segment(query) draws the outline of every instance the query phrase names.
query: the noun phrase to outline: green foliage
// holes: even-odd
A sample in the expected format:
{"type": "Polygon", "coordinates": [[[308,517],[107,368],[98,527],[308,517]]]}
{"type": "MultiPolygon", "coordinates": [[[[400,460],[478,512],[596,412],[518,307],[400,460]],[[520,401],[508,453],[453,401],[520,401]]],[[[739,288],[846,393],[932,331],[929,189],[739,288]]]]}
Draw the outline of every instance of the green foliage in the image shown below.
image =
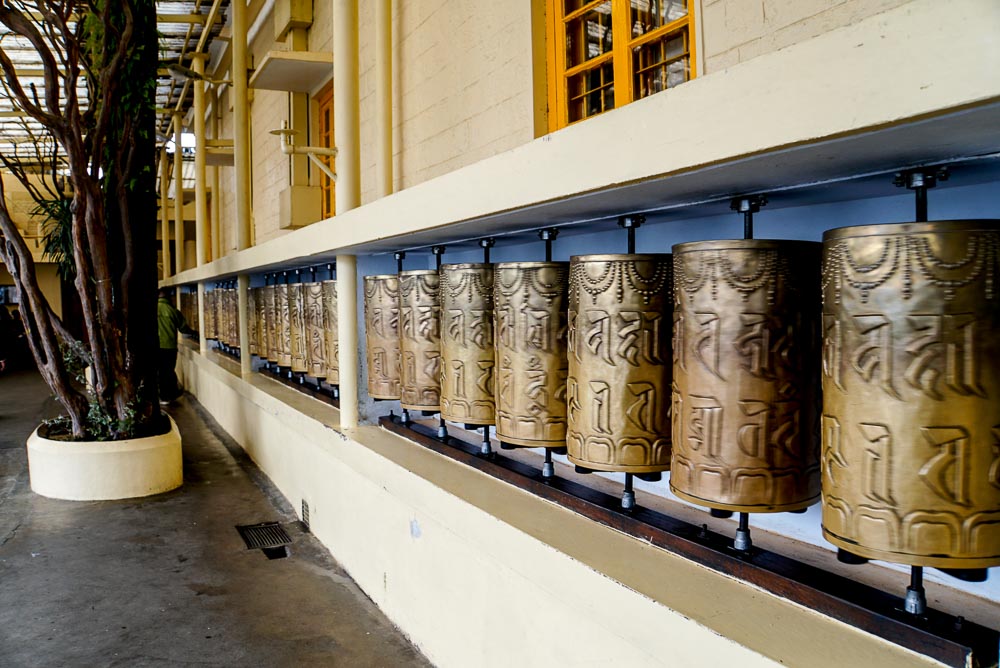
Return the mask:
{"type": "MultiPolygon", "coordinates": [[[[88,411],[85,417],[84,434],[83,440],[106,441],[134,437],[139,426],[138,420],[137,401],[131,402],[115,417],[102,407],[86,379],[86,369],[93,363],[88,349],[79,341],[72,341],[61,346],[65,367],[76,381],[87,388],[88,411]]],[[[61,416],[43,421],[49,432],[49,437],[71,433],[71,419],[66,416],[61,416]]]]}
{"type": "Polygon", "coordinates": [[[43,251],[44,258],[56,264],[61,278],[66,281],[71,281],[75,279],[76,272],[74,258],[72,231],[73,214],[71,208],[71,200],[64,198],[37,201],[30,213],[30,217],[42,219],[41,224],[43,251]]]}

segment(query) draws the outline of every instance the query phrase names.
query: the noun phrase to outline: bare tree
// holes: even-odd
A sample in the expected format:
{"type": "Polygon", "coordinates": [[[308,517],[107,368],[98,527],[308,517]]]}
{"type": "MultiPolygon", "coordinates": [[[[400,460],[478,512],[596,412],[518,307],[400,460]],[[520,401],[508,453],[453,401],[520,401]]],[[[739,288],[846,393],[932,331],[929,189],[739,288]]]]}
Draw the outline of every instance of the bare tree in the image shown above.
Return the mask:
{"type": "Polygon", "coordinates": [[[156,219],[154,111],[157,59],[156,9],[154,0],[0,0],[0,23],[7,31],[0,43],[0,69],[8,97],[36,131],[34,154],[9,154],[2,159],[6,167],[37,201],[66,194],[71,198],[72,259],[75,272],[74,285],[82,306],[85,356],[92,369],[93,399],[73,384],[65,356],[68,335],[39,288],[32,255],[11,215],[0,179],[0,253],[14,279],[29,343],[40,372],[68,413],[75,438],[101,434],[109,438],[126,438],[146,434],[158,424],[159,411],[156,399],[156,219]],[[27,48],[41,71],[42,85],[24,84],[25,76],[12,54],[16,43],[20,54],[27,48]],[[60,168],[68,174],[68,194],[58,189],[60,168]]]}

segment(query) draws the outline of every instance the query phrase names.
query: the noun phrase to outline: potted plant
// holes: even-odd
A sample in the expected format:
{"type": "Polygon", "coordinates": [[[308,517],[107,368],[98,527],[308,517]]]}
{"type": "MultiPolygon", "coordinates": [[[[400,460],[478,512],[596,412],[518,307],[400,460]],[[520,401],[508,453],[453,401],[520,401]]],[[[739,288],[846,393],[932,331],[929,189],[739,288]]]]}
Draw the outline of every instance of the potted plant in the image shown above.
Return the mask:
{"type": "Polygon", "coordinates": [[[74,341],[40,290],[33,257],[12,216],[0,178],[0,256],[14,279],[27,338],[38,369],[66,412],[63,418],[42,426],[29,439],[28,450],[32,487],[41,494],[63,498],[118,498],[158,493],[181,483],[180,439],[175,424],[159,410],[156,377],[156,219],[154,110],[158,52],[155,0],[8,0],[0,4],[0,73],[5,94],[21,117],[19,137],[6,137],[13,150],[0,150],[0,163],[53,219],[82,309],[82,340],[74,341]],[[90,366],[90,385],[76,381],[79,369],[90,366]]]}

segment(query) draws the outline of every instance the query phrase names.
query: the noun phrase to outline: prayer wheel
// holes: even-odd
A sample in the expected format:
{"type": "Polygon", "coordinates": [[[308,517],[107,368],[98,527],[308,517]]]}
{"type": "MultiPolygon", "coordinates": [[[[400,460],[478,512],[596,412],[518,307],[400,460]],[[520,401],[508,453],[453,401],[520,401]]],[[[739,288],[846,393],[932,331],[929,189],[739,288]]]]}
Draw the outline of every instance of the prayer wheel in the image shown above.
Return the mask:
{"type": "Polygon", "coordinates": [[[644,473],[670,469],[671,306],[671,259],[669,254],[645,255],[641,254],[575,256],[571,258],[568,323],[567,434],[568,457],[574,464],[592,470],[644,473]]]}
{"type": "Polygon", "coordinates": [[[748,513],[799,510],[819,501],[820,487],[818,419],[820,404],[819,388],[820,244],[814,242],[746,239],[686,243],[673,246],[674,269],[672,445],[670,488],[678,497],[708,508],[748,513]]]}
{"type": "Polygon", "coordinates": [[[325,368],[324,377],[328,384],[339,384],[339,354],[337,304],[337,280],[322,281],[322,299],[325,348],[325,368]]]}
{"type": "Polygon", "coordinates": [[[216,339],[214,323],[214,290],[206,290],[205,295],[205,299],[203,331],[205,335],[206,339],[216,339]]]}
{"type": "Polygon", "coordinates": [[[326,357],[324,323],[323,296],[323,287],[321,283],[314,282],[303,285],[304,315],[306,326],[306,374],[319,379],[326,378],[326,357]]]}
{"type": "Polygon", "coordinates": [[[374,399],[400,400],[400,352],[399,329],[399,282],[396,274],[391,275],[373,275],[364,277],[364,307],[366,326],[366,338],[368,381],[368,393],[374,399]]]}
{"type": "Polygon", "coordinates": [[[216,339],[223,344],[228,337],[225,316],[225,290],[218,288],[212,292],[215,294],[215,313],[216,339]]]}
{"type": "Polygon", "coordinates": [[[471,425],[493,425],[495,420],[494,384],[493,294],[494,268],[492,264],[477,263],[473,264],[449,264],[441,266],[440,277],[442,334],[441,339],[442,365],[441,388],[441,415],[444,419],[471,425]]]}
{"type": "Polygon", "coordinates": [[[258,288],[250,288],[247,295],[248,301],[248,323],[249,351],[251,355],[255,355],[259,354],[259,341],[257,321],[257,308],[258,288]]]}
{"type": "Polygon", "coordinates": [[[822,449],[823,534],[835,546],[860,556],[912,565],[954,569],[977,569],[1000,565],[1000,295],[1000,221],[944,221],[848,227],[825,232],[823,247],[822,449]]]}
{"type": "Polygon", "coordinates": [[[235,348],[240,348],[239,323],[238,291],[234,288],[229,290],[229,314],[230,336],[231,346],[235,348]]]}
{"type": "Polygon", "coordinates": [[[307,372],[306,355],[307,342],[306,337],[305,304],[304,297],[305,287],[302,283],[288,284],[289,322],[289,347],[291,363],[290,367],[292,372],[303,373],[307,372]]]}
{"type": "Polygon", "coordinates": [[[264,326],[265,333],[264,337],[265,343],[264,357],[270,362],[276,363],[278,359],[277,338],[275,329],[276,325],[276,312],[275,285],[269,285],[262,288],[263,292],[264,326]]]}
{"type": "Polygon", "coordinates": [[[255,354],[262,358],[266,358],[267,354],[267,341],[266,288],[264,287],[253,288],[251,292],[255,292],[252,326],[257,340],[257,349],[255,354]]]}
{"type": "Polygon", "coordinates": [[[440,337],[439,273],[435,270],[414,270],[399,272],[399,324],[401,367],[401,408],[416,410],[438,411],[440,407],[441,348],[440,337]]]}
{"type": "Polygon", "coordinates": [[[569,264],[564,262],[516,262],[497,264],[495,269],[494,292],[497,377],[496,404],[496,435],[505,444],[529,447],[561,448],[566,446],[566,383],[568,367],[566,333],[566,316],[568,292],[569,264]]]}
{"type": "Polygon", "coordinates": [[[289,284],[279,284],[275,286],[275,310],[276,320],[275,324],[277,363],[280,367],[291,367],[292,363],[291,352],[291,332],[289,284]]]}

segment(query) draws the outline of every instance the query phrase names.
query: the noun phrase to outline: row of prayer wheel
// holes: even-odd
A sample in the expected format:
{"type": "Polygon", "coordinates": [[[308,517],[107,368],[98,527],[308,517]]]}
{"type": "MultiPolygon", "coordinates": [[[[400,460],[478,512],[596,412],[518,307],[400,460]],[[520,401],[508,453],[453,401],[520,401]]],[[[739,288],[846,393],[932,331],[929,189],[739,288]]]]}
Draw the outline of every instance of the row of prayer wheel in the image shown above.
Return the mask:
{"type": "MultiPolygon", "coordinates": [[[[236,288],[217,288],[205,292],[205,305],[204,310],[205,320],[201,327],[206,339],[213,339],[231,348],[239,348],[239,338],[237,292],[236,288]]],[[[198,295],[191,293],[196,301],[198,295]]],[[[191,320],[184,314],[190,325],[191,320]]],[[[195,303],[194,311],[198,311],[195,303]]]]}
{"type": "Polygon", "coordinates": [[[180,311],[189,327],[195,330],[201,330],[200,323],[197,292],[180,292],[180,311]]]}
{"type": "Polygon", "coordinates": [[[249,352],[278,366],[328,382],[335,385],[339,383],[337,312],[337,285],[335,279],[324,281],[269,285],[250,289],[248,293],[248,324],[249,352]]]}
{"type": "Polygon", "coordinates": [[[670,488],[677,496],[707,508],[741,512],[772,512],[804,509],[823,498],[823,533],[834,545],[859,556],[921,566],[974,569],[1000,565],[1000,231],[992,220],[844,227],[826,232],[823,243],[753,239],[684,243],[673,247],[673,255],[590,255],[559,262],[444,265],[437,270],[364,277],[368,388],[373,398],[400,399],[403,408],[439,411],[444,419],[470,425],[496,425],[497,439],[508,445],[567,449],[569,461],[585,469],[639,474],[671,470],[670,488]]]}

